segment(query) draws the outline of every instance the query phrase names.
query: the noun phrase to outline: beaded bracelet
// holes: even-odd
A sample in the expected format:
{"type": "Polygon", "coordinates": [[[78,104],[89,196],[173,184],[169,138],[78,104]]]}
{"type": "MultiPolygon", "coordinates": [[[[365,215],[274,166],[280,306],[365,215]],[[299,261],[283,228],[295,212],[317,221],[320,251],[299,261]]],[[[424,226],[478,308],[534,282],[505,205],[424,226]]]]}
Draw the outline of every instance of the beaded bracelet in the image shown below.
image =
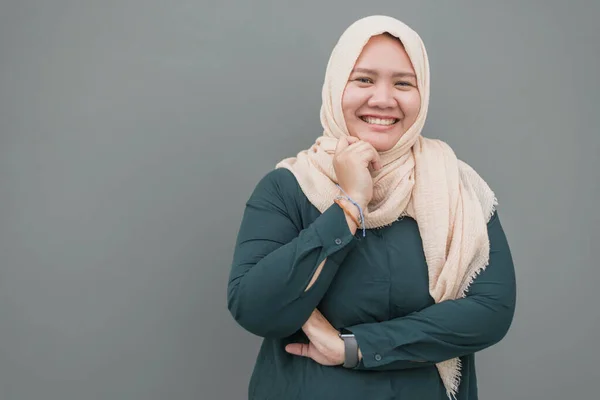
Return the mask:
{"type": "Polygon", "coordinates": [[[360,217],[357,225],[360,227],[362,226],[363,233],[363,237],[367,236],[366,235],[366,229],[364,225],[364,217],[362,207],[349,196],[348,195],[339,185],[336,185],[341,191],[345,196],[337,196],[336,199],[343,199],[347,200],[356,206],[359,210],[360,217]]]}

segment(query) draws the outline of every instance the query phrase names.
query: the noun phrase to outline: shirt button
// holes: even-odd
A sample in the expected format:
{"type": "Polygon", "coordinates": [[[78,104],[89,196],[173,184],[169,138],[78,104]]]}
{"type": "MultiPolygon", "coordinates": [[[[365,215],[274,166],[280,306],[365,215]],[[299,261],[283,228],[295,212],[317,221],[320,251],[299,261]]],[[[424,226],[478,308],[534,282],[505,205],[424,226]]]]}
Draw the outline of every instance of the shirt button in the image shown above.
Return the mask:
{"type": "Polygon", "coordinates": [[[339,245],[343,242],[342,241],[340,238],[336,238],[335,241],[336,244],[339,245]]]}
{"type": "Polygon", "coordinates": [[[374,358],[375,358],[376,361],[380,361],[382,360],[382,356],[379,354],[375,354],[374,358]]]}

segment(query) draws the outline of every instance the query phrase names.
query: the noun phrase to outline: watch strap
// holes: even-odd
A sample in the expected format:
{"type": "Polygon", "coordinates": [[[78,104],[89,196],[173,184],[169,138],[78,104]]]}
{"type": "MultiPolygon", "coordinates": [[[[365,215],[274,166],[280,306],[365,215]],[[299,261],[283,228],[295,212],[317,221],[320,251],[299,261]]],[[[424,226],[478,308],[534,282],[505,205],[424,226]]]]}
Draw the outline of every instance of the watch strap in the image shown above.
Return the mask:
{"type": "Polygon", "coordinates": [[[338,336],[340,336],[344,342],[345,353],[345,357],[343,367],[348,368],[353,368],[357,366],[359,362],[358,357],[358,345],[354,334],[350,333],[342,333],[338,336]]]}

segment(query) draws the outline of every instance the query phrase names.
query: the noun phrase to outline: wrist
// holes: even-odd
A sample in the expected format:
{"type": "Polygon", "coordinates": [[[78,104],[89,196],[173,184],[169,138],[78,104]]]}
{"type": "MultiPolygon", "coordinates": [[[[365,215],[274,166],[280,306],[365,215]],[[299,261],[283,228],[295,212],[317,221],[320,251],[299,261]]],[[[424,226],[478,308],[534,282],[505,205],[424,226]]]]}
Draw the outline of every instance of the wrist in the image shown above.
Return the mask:
{"type": "Polygon", "coordinates": [[[341,185],[337,184],[338,190],[338,196],[347,197],[348,197],[353,200],[352,201],[357,203],[361,208],[365,209],[367,206],[370,200],[365,198],[364,194],[360,192],[356,192],[352,190],[345,190],[341,185]]]}
{"type": "MultiPolygon", "coordinates": [[[[359,205],[363,210],[363,212],[366,208],[369,202],[360,195],[356,195],[350,192],[346,194],[340,193],[341,196],[348,197],[353,201],[359,205]]],[[[349,203],[354,205],[355,208],[356,206],[350,200],[349,203]]]]}
{"type": "Polygon", "coordinates": [[[337,196],[336,196],[334,201],[344,210],[348,224],[353,235],[358,228],[362,228],[363,238],[366,234],[366,231],[364,217],[364,213],[369,201],[358,199],[351,194],[348,194],[339,184],[337,186],[341,193],[337,196]],[[353,204],[350,208],[349,204],[353,204]]]}
{"type": "MultiPolygon", "coordinates": [[[[350,201],[345,198],[340,198],[338,201],[343,205],[346,210],[348,210],[357,221],[360,221],[360,217],[361,217],[359,208],[354,204],[350,201]]],[[[360,202],[359,205],[360,207],[360,202]]]]}
{"type": "Polygon", "coordinates": [[[342,366],[345,362],[345,344],[343,339],[338,334],[337,338],[338,344],[337,348],[339,349],[338,352],[338,364],[342,366]]]}

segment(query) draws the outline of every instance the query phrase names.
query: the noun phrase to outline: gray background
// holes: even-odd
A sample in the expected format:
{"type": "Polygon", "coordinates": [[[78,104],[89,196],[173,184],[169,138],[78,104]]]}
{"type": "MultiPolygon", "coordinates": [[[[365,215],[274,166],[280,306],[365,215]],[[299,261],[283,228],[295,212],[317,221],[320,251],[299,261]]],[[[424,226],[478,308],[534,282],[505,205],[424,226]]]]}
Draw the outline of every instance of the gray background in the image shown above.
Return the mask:
{"type": "Polygon", "coordinates": [[[600,277],[596,253],[600,239],[598,211],[600,152],[598,109],[600,98],[599,1],[324,1],[267,1],[3,0],[0,11],[0,400],[191,399],[243,399],[260,340],[238,327],[226,310],[226,286],[233,246],[245,202],[256,182],[280,160],[309,146],[321,130],[318,116],[321,86],[329,53],[343,30],[356,19],[371,14],[389,14],[406,22],[422,35],[431,58],[432,100],[425,136],[443,138],[487,179],[500,198],[500,211],[516,262],[519,290],[518,308],[513,326],[504,341],[477,356],[481,399],[597,399],[600,315],[596,293],[600,277]]]}

